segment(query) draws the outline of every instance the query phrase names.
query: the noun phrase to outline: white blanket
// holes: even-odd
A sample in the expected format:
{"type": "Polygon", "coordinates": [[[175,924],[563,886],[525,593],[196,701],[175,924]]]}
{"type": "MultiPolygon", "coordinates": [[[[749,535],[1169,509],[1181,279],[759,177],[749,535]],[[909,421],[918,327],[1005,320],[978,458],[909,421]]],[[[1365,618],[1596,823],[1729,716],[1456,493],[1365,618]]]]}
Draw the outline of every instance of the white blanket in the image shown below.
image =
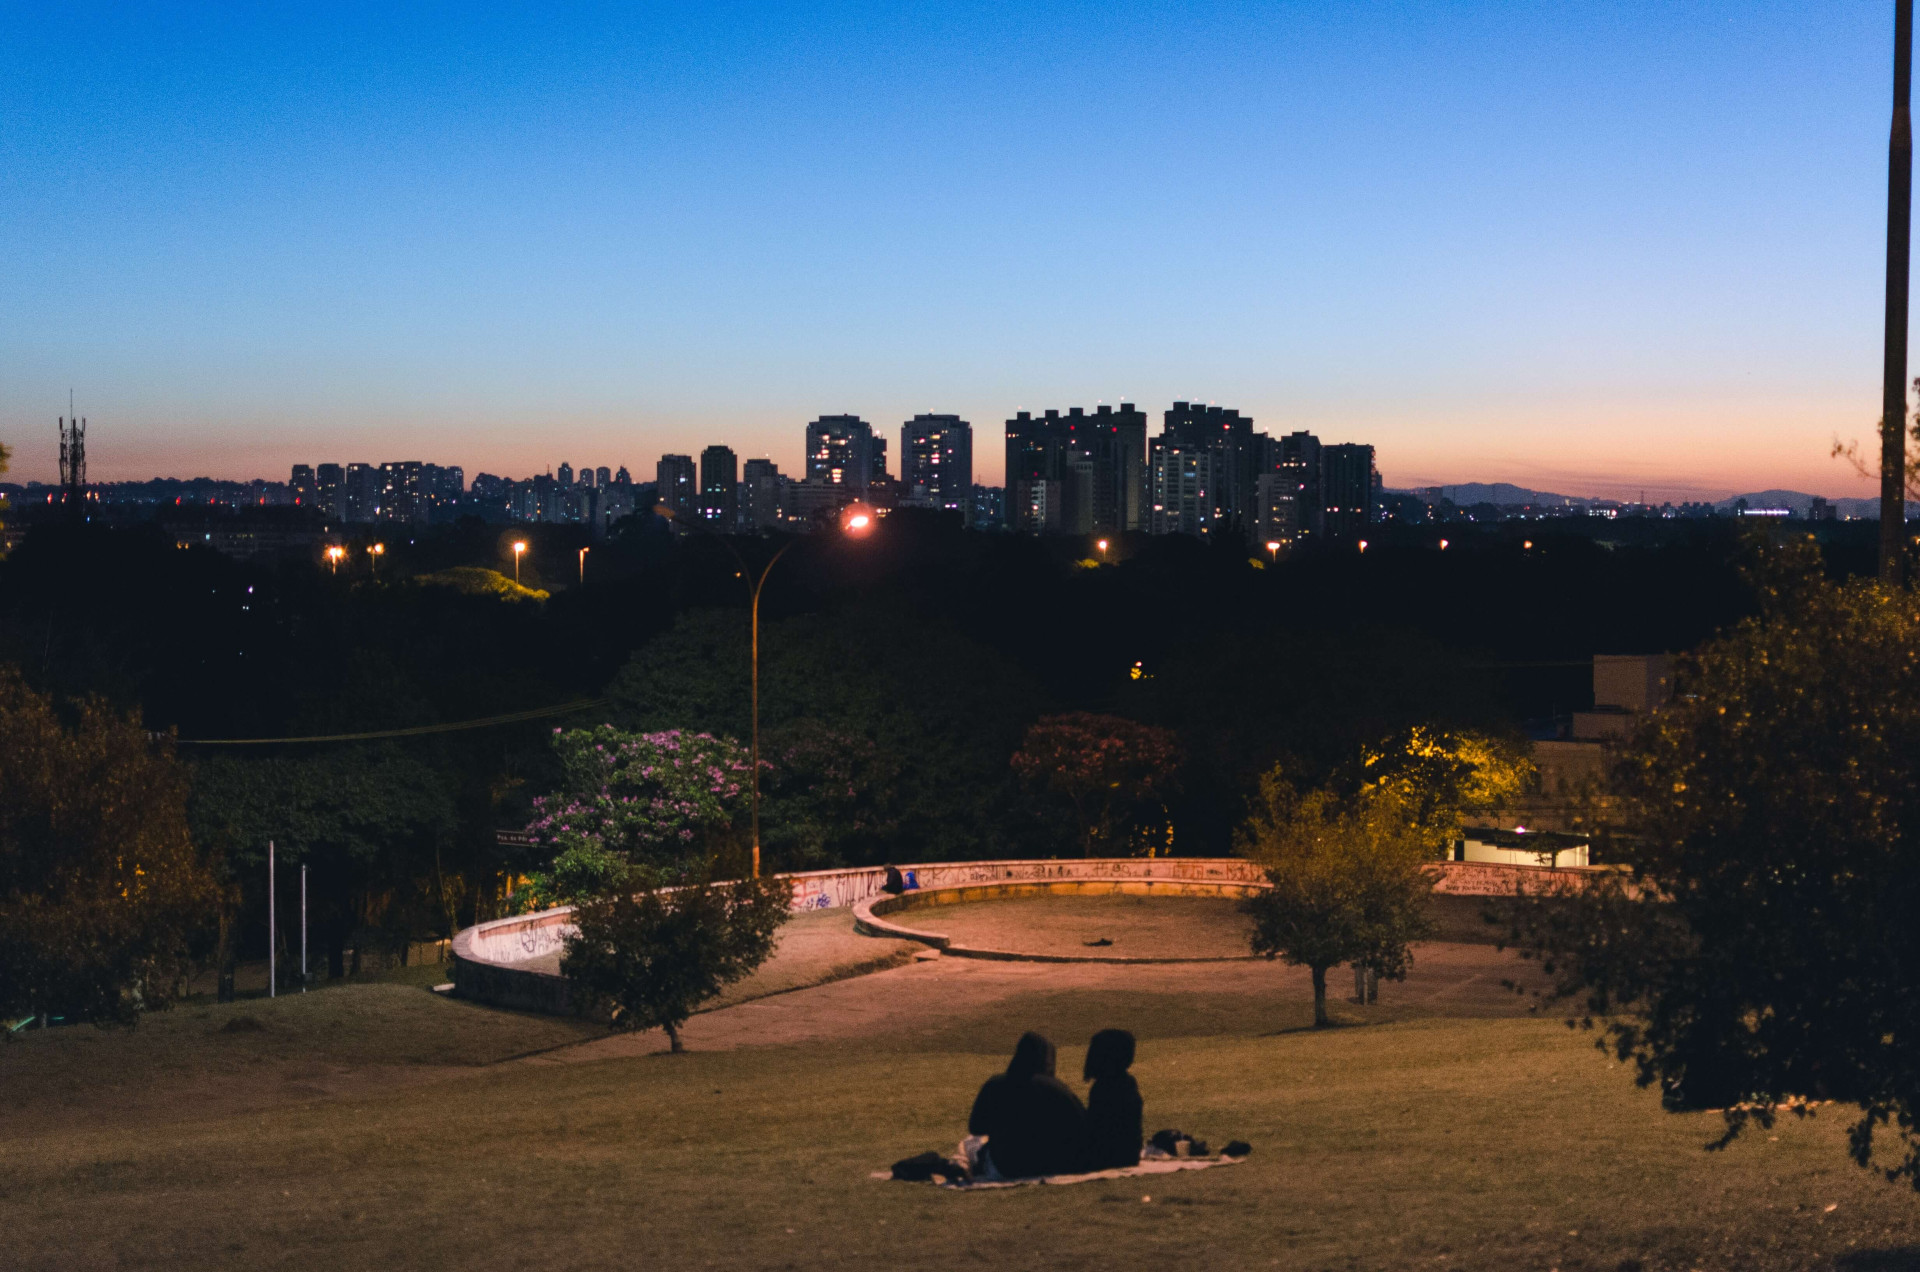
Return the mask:
{"type": "MultiPolygon", "coordinates": [[[[1222,1155],[1198,1158],[1159,1157],[1145,1158],[1136,1166],[1076,1174],[1066,1174],[1008,1180],[980,1180],[964,1183],[948,1183],[937,1179],[930,1181],[943,1188],[955,1190],[1007,1189],[1041,1184],[1067,1185],[1140,1176],[1162,1175],[1226,1165],[1234,1165],[1244,1161],[1244,1157],[1227,1157],[1222,1155]]],[[[892,1179],[891,1171],[875,1171],[870,1177],[878,1179],[892,1179]]]]}

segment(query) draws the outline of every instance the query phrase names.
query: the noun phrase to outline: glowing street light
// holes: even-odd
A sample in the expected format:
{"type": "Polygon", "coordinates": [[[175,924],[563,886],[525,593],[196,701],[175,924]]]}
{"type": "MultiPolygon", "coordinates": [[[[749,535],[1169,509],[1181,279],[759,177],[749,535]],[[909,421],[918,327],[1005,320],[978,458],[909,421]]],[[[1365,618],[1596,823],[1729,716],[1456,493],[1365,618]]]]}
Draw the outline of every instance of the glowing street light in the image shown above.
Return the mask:
{"type": "Polygon", "coordinates": [[[1439,540],[1439,549],[1443,551],[1447,549],[1449,545],[1449,540],[1444,538],[1439,540]]]}
{"type": "Polygon", "coordinates": [[[330,564],[331,571],[337,575],[338,564],[346,555],[345,549],[338,545],[329,545],[324,553],[330,564]]]}
{"type": "Polygon", "coordinates": [[[591,549],[587,547],[582,547],[579,551],[579,581],[584,586],[584,564],[586,556],[591,549]]]}
{"type": "MultiPolygon", "coordinates": [[[[753,877],[758,878],[761,872],[760,797],[759,656],[759,604],[764,585],[774,566],[794,544],[792,539],[777,550],[751,583],[750,618],[750,737],[752,779],[750,789],[750,809],[753,877]]],[[[863,538],[871,531],[877,518],[871,509],[855,503],[843,512],[840,523],[842,531],[849,538],[863,538]]],[[[721,542],[735,555],[742,568],[736,577],[747,578],[747,567],[733,546],[723,538],[721,542]]]]}
{"type": "Polygon", "coordinates": [[[1271,560],[1277,561],[1277,553],[1283,545],[1280,541],[1275,540],[1271,540],[1266,542],[1265,546],[1269,553],[1271,560]]]}
{"type": "Polygon", "coordinates": [[[1368,549],[1368,541],[1363,539],[1358,541],[1358,549],[1362,554],[1368,549]]]}
{"type": "Polygon", "coordinates": [[[1103,562],[1107,555],[1109,547],[1109,539],[1102,538],[1097,541],[1096,546],[1101,555],[1103,562]]]}
{"type": "Polygon", "coordinates": [[[515,576],[516,585],[520,584],[520,559],[527,549],[526,541],[516,541],[511,546],[514,554],[515,576]]]}
{"type": "Polygon", "coordinates": [[[385,553],[384,543],[375,543],[368,548],[370,559],[370,570],[377,573],[377,559],[385,553]]]}

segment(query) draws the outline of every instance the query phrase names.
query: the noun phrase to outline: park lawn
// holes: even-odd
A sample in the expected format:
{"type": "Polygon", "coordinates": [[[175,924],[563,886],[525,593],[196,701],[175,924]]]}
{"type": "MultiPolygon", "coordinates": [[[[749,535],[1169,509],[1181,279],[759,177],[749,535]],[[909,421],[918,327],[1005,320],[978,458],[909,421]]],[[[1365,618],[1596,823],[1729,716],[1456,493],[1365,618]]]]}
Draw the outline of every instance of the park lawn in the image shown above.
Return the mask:
{"type": "MultiPolygon", "coordinates": [[[[1003,1042],[1031,1022],[1074,1038],[1038,1001],[1012,1001],[973,1021],[971,1046],[952,1034],[567,1063],[568,1050],[393,1089],[372,1088],[250,1111],[22,1125],[0,1133],[0,1204],[9,1267],[743,1268],[1062,1267],[1543,1269],[1909,1267],[1920,1257],[1920,1201],[1845,1161],[1841,1115],[1785,1123],[1709,1155],[1717,1117],[1665,1115],[1626,1073],[1557,1023],[1530,1018],[1416,1019],[1314,1032],[1277,1019],[1278,1031],[1222,1034],[1188,1026],[1176,1002],[1146,1004],[1137,1020],[1149,1129],[1175,1125],[1216,1142],[1242,1136],[1256,1147],[1246,1164],[1171,1177],[964,1194],[867,1178],[899,1156],[954,1144],[975,1085],[1002,1062],[1003,1042]]],[[[511,1033],[530,1020],[422,996],[432,1008],[476,1012],[511,1033]]],[[[360,988],[370,1018],[398,1003],[360,988]]],[[[201,1033],[176,1044],[222,1047],[230,1036],[201,1033]]],[[[1080,1052],[1062,1048],[1062,1076],[1077,1076],[1080,1052]]]]}

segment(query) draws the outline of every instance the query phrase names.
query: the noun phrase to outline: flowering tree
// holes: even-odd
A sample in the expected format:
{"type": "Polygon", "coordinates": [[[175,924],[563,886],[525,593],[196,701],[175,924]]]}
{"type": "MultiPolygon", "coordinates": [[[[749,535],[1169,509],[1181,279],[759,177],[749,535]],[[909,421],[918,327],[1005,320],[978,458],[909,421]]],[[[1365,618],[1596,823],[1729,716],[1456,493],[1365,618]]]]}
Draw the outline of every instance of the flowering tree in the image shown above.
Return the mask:
{"type": "Polygon", "coordinates": [[[1042,718],[1029,728],[1021,748],[1012,758],[1013,768],[1021,777],[1067,798],[1074,807],[1086,856],[1094,856],[1095,847],[1111,844],[1138,828],[1143,815],[1156,810],[1164,812],[1164,798],[1174,790],[1180,757],[1176,739],[1170,731],[1112,716],[1078,712],[1042,718]]]}
{"type": "Polygon", "coordinates": [[[534,892],[542,903],[559,905],[603,894],[618,887],[671,883],[695,867],[738,847],[738,825],[746,807],[752,766],[747,752],[730,739],[676,729],[652,733],[631,733],[604,726],[589,730],[555,731],[554,745],[563,769],[563,789],[534,801],[535,818],[528,828],[537,845],[552,856],[552,868],[534,877],[534,892]]]}

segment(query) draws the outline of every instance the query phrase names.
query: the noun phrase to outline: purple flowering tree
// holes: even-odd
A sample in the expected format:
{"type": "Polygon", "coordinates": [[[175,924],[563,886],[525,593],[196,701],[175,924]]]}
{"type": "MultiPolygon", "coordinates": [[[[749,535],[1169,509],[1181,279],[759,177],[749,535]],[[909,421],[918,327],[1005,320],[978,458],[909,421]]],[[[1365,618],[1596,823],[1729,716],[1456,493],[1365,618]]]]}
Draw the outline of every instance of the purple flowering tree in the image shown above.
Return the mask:
{"type": "Polygon", "coordinates": [[[563,769],[563,788],[535,801],[535,817],[527,829],[553,866],[533,877],[533,890],[542,904],[569,904],[626,887],[648,887],[673,883],[740,848],[751,775],[749,753],[732,739],[677,729],[651,733],[626,732],[610,727],[555,732],[553,744],[563,769]]]}

